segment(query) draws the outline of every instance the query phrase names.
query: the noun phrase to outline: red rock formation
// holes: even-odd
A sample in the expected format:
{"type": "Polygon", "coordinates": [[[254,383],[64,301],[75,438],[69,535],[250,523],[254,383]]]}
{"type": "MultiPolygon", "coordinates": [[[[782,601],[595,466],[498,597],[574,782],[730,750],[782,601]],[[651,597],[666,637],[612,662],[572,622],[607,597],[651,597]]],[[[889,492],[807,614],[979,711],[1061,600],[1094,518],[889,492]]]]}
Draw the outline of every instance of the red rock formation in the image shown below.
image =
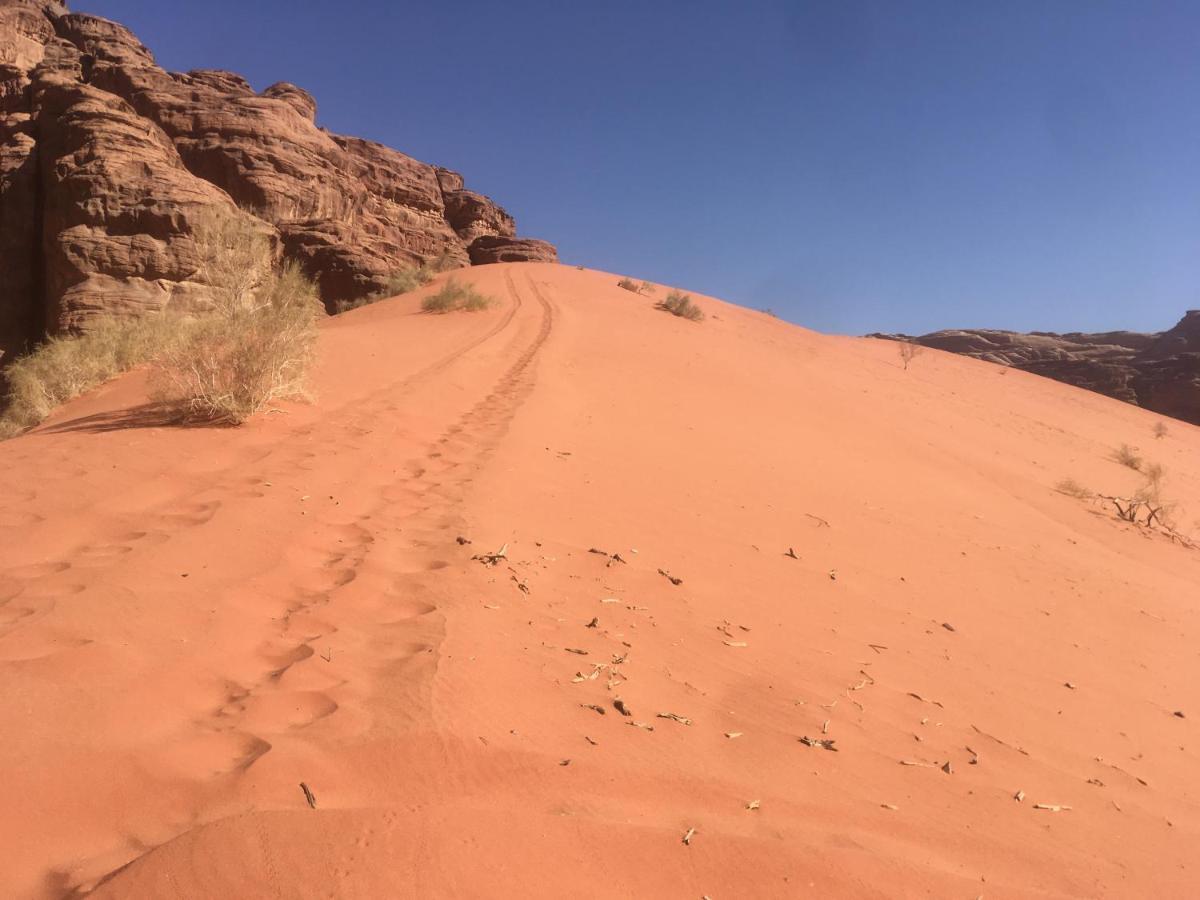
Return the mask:
{"type": "Polygon", "coordinates": [[[919,344],[1009,366],[1101,393],[1194,424],[1200,424],[1200,310],[1188,311],[1176,326],[1164,333],[1148,334],[1121,331],[1097,334],[1075,333],[1024,333],[990,330],[945,330],[917,337],[877,334],[872,337],[914,341],[919,344]]]}
{"type": "Polygon", "coordinates": [[[509,249],[481,253],[479,257],[554,259],[553,247],[542,242],[516,242],[513,218],[486,197],[466,190],[460,174],[426,164],[374,142],[331,134],[315,124],[316,104],[311,94],[283,81],[256,93],[241,76],[220,70],[166,73],[128,28],[97,17],[71,13],[54,0],[0,0],[0,347],[11,353],[47,332],[85,324],[97,312],[133,313],[170,304],[202,303],[206,291],[198,279],[191,224],[200,211],[209,206],[239,207],[276,229],[284,253],[296,259],[318,280],[327,303],[360,297],[383,286],[389,273],[428,261],[467,265],[471,243],[485,237],[509,239],[509,249]]]}
{"type": "Polygon", "coordinates": [[[469,248],[471,263],[475,265],[503,262],[558,262],[557,251],[553,245],[544,241],[533,239],[524,239],[486,235],[473,240],[469,248]]]}

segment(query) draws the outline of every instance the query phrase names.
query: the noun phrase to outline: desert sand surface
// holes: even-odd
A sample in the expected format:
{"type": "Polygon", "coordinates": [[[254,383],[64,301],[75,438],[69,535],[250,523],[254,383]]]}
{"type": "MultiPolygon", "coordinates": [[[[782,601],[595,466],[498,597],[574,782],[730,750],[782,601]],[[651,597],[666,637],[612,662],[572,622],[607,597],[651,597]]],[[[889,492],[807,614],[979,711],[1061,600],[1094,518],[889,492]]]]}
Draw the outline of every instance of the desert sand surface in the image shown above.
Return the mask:
{"type": "Polygon", "coordinates": [[[1110,458],[1122,442],[1163,466],[1181,529],[1200,531],[1200,429],[1177,422],[1155,440],[1156,415],[1076,388],[931,350],[904,369],[891,342],[820,335],[756,312],[698,296],[709,318],[697,324],[657,311],[651,298],[617,288],[617,275],[546,264],[484,266],[455,274],[498,300],[482,314],[421,315],[419,292],[339,316],[323,325],[312,403],[291,403],[238,429],[166,427],[145,407],[145,377],[135,372],[71,404],[35,432],[0,446],[0,772],[0,894],[15,898],[402,897],[1193,897],[1200,887],[1200,552],[1117,520],[1108,509],[1054,490],[1067,476],[1101,493],[1131,493],[1141,476],[1110,458]]]}

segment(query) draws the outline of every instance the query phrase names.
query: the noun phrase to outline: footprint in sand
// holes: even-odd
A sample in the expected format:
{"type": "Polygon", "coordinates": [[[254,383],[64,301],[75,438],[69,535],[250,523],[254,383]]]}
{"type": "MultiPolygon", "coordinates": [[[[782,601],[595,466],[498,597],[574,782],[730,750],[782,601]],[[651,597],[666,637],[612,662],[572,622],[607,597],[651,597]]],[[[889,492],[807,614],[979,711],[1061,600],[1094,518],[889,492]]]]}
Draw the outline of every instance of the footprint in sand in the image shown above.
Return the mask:
{"type": "Polygon", "coordinates": [[[298,692],[253,692],[245,701],[241,720],[244,727],[259,733],[277,733],[306,727],[317,721],[333,714],[338,708],[338,704],[326,694],[320,691],[298,692]]]}
{"type": "Polygon", "coordinates": [[[36,513],[13,510],[0,511],[0,529],[15,528],[27,528],[46,520],[44,516],[36,513]]]}
{"type": "Polygon", "coordinates": [[[392,617],[379,623],[384,626],[404,624],[437,611],[437,607],[433,604],[417,600],[397,598],[386,600],[386,611],[392,617]]]}
{"type": "Polygon", "coordinates": [[[86,546],[77,551],[73,558],[76,566],[86,568],[92,568],[106,565],[132,552],[134,548],[127,544],[100,544],[86,546]]]}
{"type": "Polygon", "coordinates": [[[201,777],[216,777],[244,772],[273,747],[270,743],[254,735],[234,730],[215,732],[202,731],[178,738],[164,748],[157,748],[152,760],[153,769],[158,773],[190,779],[201,777]]]}
{"type": "Polygon", "coordinates": [[[47,562],[14,567],[8,570],[6,574],[11,578],[21,581],[30,581],[42,578],[68,570],[71,566],[70,562],[61,561],[57,562],[47,562]]]}
{"type": "Polygon", "coordinates": [[[195,527],[204,524],[211,520],[221,506],[220,501],[211,501],[183,505],[178,511],[160,514],[157,519],[165,528],[172,529],[195,527]]]}
{"type": "Polygon", "coordinates": [[[17,629],[0,639],[0,662],[15,663],[25,663],[43,659],[71,651],[93,643],[89,640],[39,626],[31,626],[17,629]]]}

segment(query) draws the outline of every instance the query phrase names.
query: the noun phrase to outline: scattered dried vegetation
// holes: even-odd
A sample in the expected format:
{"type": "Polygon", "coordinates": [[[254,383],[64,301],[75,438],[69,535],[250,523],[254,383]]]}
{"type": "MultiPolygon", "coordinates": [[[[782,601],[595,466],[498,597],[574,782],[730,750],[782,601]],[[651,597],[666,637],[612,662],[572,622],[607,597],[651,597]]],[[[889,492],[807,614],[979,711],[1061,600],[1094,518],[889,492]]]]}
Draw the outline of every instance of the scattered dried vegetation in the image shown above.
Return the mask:
{"type": "Polygon", "coordinates": [[[472,286],[459,284],[455,279],[451,279],[438,291],[422,300],[422,311],[432,313],[444,313],[461,310],[470,311],[479,311],[491,305],[491,299],[479,293],[472,286]]]}
{"type": "Polygon", "coordinates": [[[1071,478],[1067,478],[1060,481],[1056,486],[1056,490],[1069,496],[1079,499],[1091,499],[1095,496],[1094,492],[1079,483],[1071,478]]]}
{"type": "Polygon", "coordinates": [[[1136,471],[1141,469],[1143,460],[1137,453],[1137,448],[1131,446],[1127,444],[1123,443],[1113,453],[1113,459],[1120,464],[1136,471]]]}
{"type": "Polygon", "coordinates": [[[315,286],[292,265],[270,275],[258,292],[259,301],[246,306],[222,309],[189,324],[185,339],[170,346],[156,359],[153,380],[153,396],[177,412],[181,420],[239,424],[275,400],[305,396],[305,378],[312,360],[317,333],[316,322],[321,310],[315,286]]]}
{"type": "Polygon", "coordinates": [[[193,227],[201,277],[210,287],[214,310],[196,317],[165,311],[134,318],[107,317],[91,321],[85,333],[53,337],[9,367],[7,405],[0,422],[0,437],[11,437],[41,422],[59,405],[140,364],[153,363],[153,396],[181,418],[230,423],[241,422],[273,399],[300,394],[316,335],[315,321],[322,311],[315,286],[290,264],[276,270],[272,265],[273,252],[268,235],[247,216],[214,211],[199,217],[193,227]]]}
{"type": "Polygon", "coordinates": [[[156,314],[134,319],[106,317],[93,320],[87,333],[52,337],[33,351],[17,359],[5,372],[8,388],[5,409],[0,418],[0,439],[7,439],[39,424],[60,405],[128,370],[148,361],[179,338],[179,324],[173,315],[156,314]]]}
{"type": "Polygon", "coordinates": [[[458,267],[454,260],[446,253],[434,260],[426,262],[415,268],[393,272],[387,278],[383,288],[364,297],[353,300],[339,300],[334,308],[338,314],[410,292],[426,285],[438,274],[458,267]]]}
{"type": "Polygon", "coordinates": [[[903,364],[904,370],[907,370],[912,360],[923,351],[924,347],[911,341],[903,340],[899,342],[898,354],[903,364]]]}
{"type": "Polygon", "coordinates": [[[1124,444],[1114,453],[1113,459],[1143,475],[1143,483],[1129,496],[1095,493],[1069,477],[1055,485],[1058,491],[1081,500],[1096,501],[1105,508],[1109,508],[1122,521],[1159,533],[1188,548],[1194,548],[1197,542],[1179,530],[1173,519],[1174,504],[1164,497],[1164,482],[1167,472],[1161,464],[1147,462],[1135,453],[1135,449],[1124,444]]]}
{"type": "Polygon", "coordinates": [[[664,300],[657,304],[658,308],[677,316],[693,321],[700,321],[704,319],[704,312],[691,300],[690,296],[677,290],[672,290],[664,300]]]}

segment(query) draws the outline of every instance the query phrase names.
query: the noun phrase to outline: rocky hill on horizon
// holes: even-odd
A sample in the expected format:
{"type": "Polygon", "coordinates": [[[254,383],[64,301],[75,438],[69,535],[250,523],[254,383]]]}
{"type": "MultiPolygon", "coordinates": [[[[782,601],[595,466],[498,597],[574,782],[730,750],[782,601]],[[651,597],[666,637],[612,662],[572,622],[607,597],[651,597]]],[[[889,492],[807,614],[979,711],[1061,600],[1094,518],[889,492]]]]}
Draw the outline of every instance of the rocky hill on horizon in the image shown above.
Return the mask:
{"type": "Polygon", "coordinates": [[[278,248],[316,280],[328,306],[383,290],[391,273],[437,259],[449,266],[558,258],[551,243],[516,237],[515,219],[488,197],[466,189],[462,174],[419,161],[379,143],[331,133],[315,124],[315,99],[298,86],[282,81],[256,93],[241,75],[215,70],[168,73],[128,28],[102,18],[73,12],[55,0],[0,0],[0,337],[0,352],[11,357],[46,335],[84,326],[97,313],[136,314],[166,307],[191,308],[206,304],[192,232],[198,216],[215,207],[252,213],[276,236],[278,248]]]}
{"type": "Polygon", "coordinates": [[[876,333],[867,337],[907,341],[1019,369],[1094,391],[1180,420],[1200,425],[1200,310],[1189,310],[1175,326],[1164,332],[1148,334],[1124,331],[1091,334],[1075,332],[1062,334],[1046,332],[1025,333],[987,329],[947,329],[919,336],[876,333]]]}

